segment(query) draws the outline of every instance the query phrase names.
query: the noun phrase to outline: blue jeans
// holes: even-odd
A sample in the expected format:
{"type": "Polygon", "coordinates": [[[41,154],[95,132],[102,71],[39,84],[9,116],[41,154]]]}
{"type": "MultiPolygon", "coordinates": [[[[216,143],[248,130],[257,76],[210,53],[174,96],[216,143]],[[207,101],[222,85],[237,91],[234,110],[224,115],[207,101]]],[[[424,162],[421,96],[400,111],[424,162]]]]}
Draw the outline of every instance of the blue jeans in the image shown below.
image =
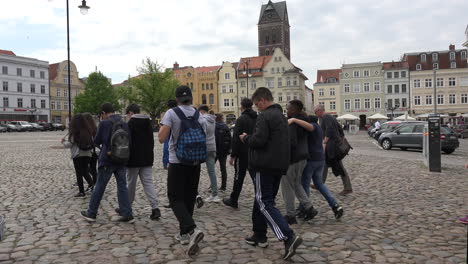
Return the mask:
{"type": "Polygon", "coordinates": [[[315,186],[320,192],[327,201],[330,207],[334,207],[338,204],[330,191],[322,181],[323,170],[325,165],[325,161],[308,161],[303,173],[302,178],[302,184],[305,190],[308,197],[310,196],[310,184],[312,179],[315,186]]]}
{"type": "Polygon", "coordinates": [[[216,155],[216,151],[211,151],[207,153],[206,165],[208,173],[210,179],[211,187],[211,192],[212,196],[216,196],[218,195],[218,191],[216,174],[215,169],[216,155]]]}
{"type": "Polygon", "coordinates": [[[113,174],[115,175],[117,186],[117,195],[119,206],[120,211],[123,217],[127,217],[132,215],[132,209],[129,200],[129,196],[127,187],[126,174],[126,167],[122,166],[102,166],[104,167],[99,167],[97,181],[93,190],[87,211],[90,216],[96,216],[98,211],[99,206],[108,183],[113,174]]]}

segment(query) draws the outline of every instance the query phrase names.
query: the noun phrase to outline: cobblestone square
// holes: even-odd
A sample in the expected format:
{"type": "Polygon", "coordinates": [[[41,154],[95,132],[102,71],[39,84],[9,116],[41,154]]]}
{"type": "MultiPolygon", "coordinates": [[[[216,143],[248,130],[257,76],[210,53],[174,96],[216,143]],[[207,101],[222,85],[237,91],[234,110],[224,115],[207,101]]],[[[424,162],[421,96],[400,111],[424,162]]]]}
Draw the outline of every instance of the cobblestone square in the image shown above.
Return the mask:
{"type": "MultiPolygon", "coordinates": [[[[77,199],[72,196],[78,191],[71,186],[75,181],[74,170],[68,149],[60,148],[59,140],[67,132],[0,133],[0,215],[6,216],[6,239],[0,242],[0,263],[240,263],[282,263],[283,244],[275,239],[269,229],[269,248],[262,249],[249,246],[242,241],[251,231],[251,208],[253,201],[253,185],[247,178],[237,211],[218,203],[206,203],[204,207],[195,211],[195,218],[201,229],[205,231],[205,238],[199,254],[192,258],[187,257],[184,247],[177,243],[173,236],[178,232],[178,224],[171,210],[162,207],[167,201],[165,184],[167,175],[161,164],[162,146],[158,144],[155,149],[156,158],[154,174],[162,212],[161,221],[149,220],[150,208],[139,183],[134,208],[135,224],[122,224],[115,222],[117,216],[113,209],[117,207],[115,181],[111,180],[104,196],[96,223],[89,224],[79,216],[79,212],[87,207],[88,199],[77,199]]],[[[381,150],[365,133],[348,137],[354,149],[344,162],[351,177],[354,193],[345,197],[337,195],[342,189],[341,179],[329,175],[327,185],[344,207],[345,213],[340,221],[335,220],[332,212],[318,191],[311,192],[314,205],[319,211],[319,215],[309,223],[300,222],[292,227],[303,237],[305,241],[291,261],[298,263],[467,263],[467,227],[454,221],[459,217],[468,214],[468,171],[462,167],[468,160],[468,139],[461,140],[460,148],[450,155],[443,154],[443,173],[429,173],[422,161],[422,153],[418,151],[381,150]]],[[[210,181],[203,165],[199,191],[206,196],[210,181]]],[[[233,168],[228,166],[228,191],[232,186],[233,168]]],[[[282,197],[277,198],[279,208],[284,212],[282,197]]],[[[229,191],[221,195],[227,196],[229,191]]]]}

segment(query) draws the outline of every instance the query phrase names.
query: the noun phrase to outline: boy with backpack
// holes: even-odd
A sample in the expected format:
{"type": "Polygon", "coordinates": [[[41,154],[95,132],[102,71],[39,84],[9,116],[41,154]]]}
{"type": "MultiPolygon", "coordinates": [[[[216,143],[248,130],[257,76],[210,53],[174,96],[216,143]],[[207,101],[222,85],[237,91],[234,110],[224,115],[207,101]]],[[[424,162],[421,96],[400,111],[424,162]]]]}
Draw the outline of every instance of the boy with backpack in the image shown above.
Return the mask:
{"type": "Polygon", "coordinates": [[[200,175],[200,164],[206,161],[207,156],[207,152],[205,131],[206,127],[205,120],[196,109],[192,107],[192,94],[190,88],[186,86],[181,86],[176,89],[176,98],[178,106],[167,111],[162,120],[162,126],[159,132],[159,141],[162,145],[170,136],[169,149],[169,161],[167,185],[168,196],[170,205],[179,223],[180,232],[174,237],[183,245],[188,245],[188,255],[193,255],[199,251],[198,243],[204,239],[204,233],[198,229],[193,218],[193,214],[197,195],[200,175]]]}
{"type": "Polygon", "coordinates": [[[231,134],[230,130],[224,122],[223,114],[217,112],[216,117],[216,128],[215,132],[216,148],[216,160],[219,161],[221,173],[221,177],[222,181],[220,191],[226,191],[227,174],[226,167],[226,163],[228,154],[230,154],[231,146],[231,134]]]}
{"type": "Polygon", "coordinates": [[[80,213],[88,222],[95,222],[99,206],[108,183],[114,173],[117,185],[117,194],[121,218],[117,221],[131,223],[135,221],[132,213],[132,209],[129,200],[126,177],[126,164],[130,155],[130,135],[128,126],[122,119],[120,115],[115,114],[114,108],[111,103],[104,103],[101,107],[101,121],[98,128],[97,134],[94,140],[96,146],[101,146],[101,150],[98,163],[98,175],[96,184],[91,196],[90,202],[87,210],[80,213]]]}

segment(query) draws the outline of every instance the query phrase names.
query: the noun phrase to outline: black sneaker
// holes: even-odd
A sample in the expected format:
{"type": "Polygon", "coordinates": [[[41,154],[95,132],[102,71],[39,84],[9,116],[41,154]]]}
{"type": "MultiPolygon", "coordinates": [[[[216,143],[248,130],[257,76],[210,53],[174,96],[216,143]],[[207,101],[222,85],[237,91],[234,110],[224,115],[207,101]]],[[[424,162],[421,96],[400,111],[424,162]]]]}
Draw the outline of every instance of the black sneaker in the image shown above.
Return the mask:
{"type": "Polygon", "coordinates": [[[151,216],[150,217],[151,220],[157,220],[161,217],[161,213],[159,209],[160,208],[155,208],[157,209],[153,209],[152,212],[151,216]]]}
{"type": "Polygon", "coordinates": [[[266,237],[262,238],[260,238],[254,233],[252,236],[245,238],[245,242],[250,245],[254,246],[258,246],[259,247],[264,248],[268,247],[268,242],[266,237]]]}
{"type": "Polygon", "coordinates": [[[298,249],[299,245],[301,245],[303,241],[301,237],[300,236],[292,235],[294,236],[284,241],[285,249],[285,253],[283,258],[284,260],[288,260],[295,255],[297,247],[298,249]]]}
{"type": "Polygon", "coordinates": [[[238,204],[237,202],[233,202],[230,198],[224,198],[223,201],[224,204],[231,207],[235,209],[238,209],[238,204]]]}
{"type": "Polygon", "coordinates": [[[297,224],[297,221],[295,216],[293,216],[285,215],[284,217],[288,224],[290,225],[297,224]]]}
{"type": "Polygon", "coordinates": [[[199,250],[199,248],[198,243],[202,241],[204,237],[204,233],[201,231],[197,229],[195,229],[189,234],[190,238],[190,242],[189,242],[187,254],[190,256],[195,255],[199,250]]]}
{"type": "Polygon", "coordinates": [[[115,208],[115,212],[120,216],[122,216],[120,209],[121,208],[115,208]]]}
{"type": "Polygon", "coordinates": [[[318,211],[316,210],[312,207],[305,212],[304,221],[308,221],[313,219],[318,213],[318,211]]]}
{"type": "Polygon", "coordinates": [[[196,204],[197,208],[199,208],[203,207],[204,203],[204,202],[203,198],[199,195],[197,195],[196,200],[196,204]]]}
{"type": "Polygon", "coordinates": [[[73,196],[76,198],[85,198],[86,196],[86,194],[84,193],[79,193],[73,196]]]}
{"type": "Polygon", "coordinates": [[[81,214],[81,216],[89,222],[95,222],[96,220],[96,216],[89,215],[87,212],[88,211],[82,211],[81,214]]]}
{"type": "Polygon", "coordinates": [[[297,211],[296,212],[295,216],[298,218],[303,218],[305,217],[305,213],[299,208],[295,210],[297,211]]]}
{"type": "Polygon", "coordinates": [[[332,208],[333,211],[336,219],[338,220],[339,219],[343,216],[344,212],[343,208],[339,205],[337,204],[336,206],[332,208]]]}
{"type": "Polygon", "coordinates": [[[117,220],[118,222],[129,223],[134,223],[135,221],[134,217],[130,215],[131,216],[124,217],[126,216],[123,216],[117,220]]]}

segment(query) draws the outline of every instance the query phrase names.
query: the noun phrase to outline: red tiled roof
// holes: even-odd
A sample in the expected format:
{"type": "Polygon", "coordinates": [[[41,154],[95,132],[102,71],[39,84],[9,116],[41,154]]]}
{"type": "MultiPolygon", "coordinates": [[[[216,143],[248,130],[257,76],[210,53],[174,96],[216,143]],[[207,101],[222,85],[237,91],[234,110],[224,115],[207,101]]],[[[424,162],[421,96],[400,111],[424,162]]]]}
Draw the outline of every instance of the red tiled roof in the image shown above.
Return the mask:
{"type": "Polygon", "coordinates": [[[339,74],[341,73],[341,69],[328,69],[326,70],[318,70],[317,73],[317,83],[328,83],[328,78],[332,77],[339,81],[339,74]]]}
{"type": "Polygon", "coordinates": [[[221,66],[202,66],[204,67],[199,67],[195,68],[195,71],[199,73],[204,73],[213,72],[217,71],[220,67],[221,66]]]}
{"type": "Polygon", "coordinates": [[[268,63],[271,58],[271,56],[256,56],[258,57],[253,57],[241,58],[240,62],[239,63],[239,70],[245,70],[246,68],[246,63],[249,59],[250,60],[248,63],[248,68],[251,69],[263,69],[266,64],[268,63]]]}
{"type": "Polygon", "coordinates": [[[57,76],[58,72],[57,71],[59,64],[60,63],[56,63],[54,64],[50,64],[49,67],[49,80],[54,80],[57,76]]]}
{"type": "Polygon", "coordinates": [[[384,62],[383,64],[383,68],[384,70],[399,69],[405,69],[409,68],[409,66],[408,62],[404,61],[402,62],[384,62]]]}
{"type": "Polygon", "coordinates": [[[15,56],[17,55],[13,52],[8,50],[1,50],[0,48],[0,54],[2,54],[15,56]]]}

